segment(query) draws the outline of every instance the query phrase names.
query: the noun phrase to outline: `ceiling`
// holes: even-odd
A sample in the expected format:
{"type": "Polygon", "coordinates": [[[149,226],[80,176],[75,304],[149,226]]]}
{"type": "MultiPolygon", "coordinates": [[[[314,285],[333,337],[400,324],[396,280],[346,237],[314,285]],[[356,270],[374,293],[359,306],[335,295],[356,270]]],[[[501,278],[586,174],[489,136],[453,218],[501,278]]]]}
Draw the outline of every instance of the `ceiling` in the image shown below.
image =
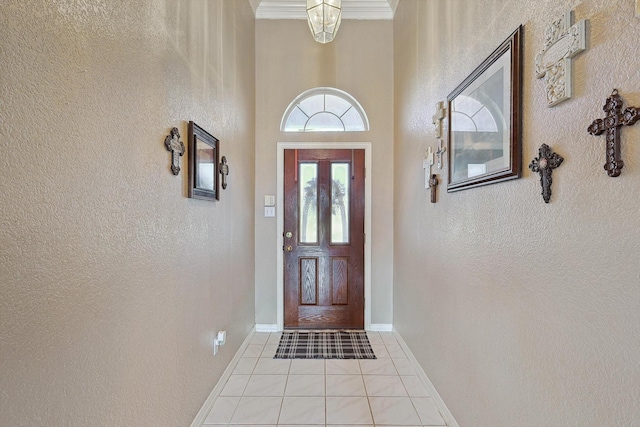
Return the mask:
{"type": "MultiPolygon", "coordinates": [[[[342,0],[342,19],[386,20],[392,19],[399,0],[342,0]]],[[[306,19],[306,0],[249,0],[257,19],[306,19]]]]}

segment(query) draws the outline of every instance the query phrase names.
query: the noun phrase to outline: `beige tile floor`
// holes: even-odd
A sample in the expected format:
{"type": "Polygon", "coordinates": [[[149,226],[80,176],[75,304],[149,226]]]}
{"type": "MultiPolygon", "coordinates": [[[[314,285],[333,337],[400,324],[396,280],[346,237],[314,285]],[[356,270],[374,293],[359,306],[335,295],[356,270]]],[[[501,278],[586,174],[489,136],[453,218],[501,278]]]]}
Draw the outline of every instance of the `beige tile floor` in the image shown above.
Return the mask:
{"type": "Polygon", "coordinates": [[[303,427],[334,426],[446,426],[436,406],[401,347],[392,333],[367,332],[378,360],[320,360],[298,359],[289,360],[273,359],[280,337],[279,333],[256,333],[215,402],[203,425],[258,426],[299,426],[303,427]]]}

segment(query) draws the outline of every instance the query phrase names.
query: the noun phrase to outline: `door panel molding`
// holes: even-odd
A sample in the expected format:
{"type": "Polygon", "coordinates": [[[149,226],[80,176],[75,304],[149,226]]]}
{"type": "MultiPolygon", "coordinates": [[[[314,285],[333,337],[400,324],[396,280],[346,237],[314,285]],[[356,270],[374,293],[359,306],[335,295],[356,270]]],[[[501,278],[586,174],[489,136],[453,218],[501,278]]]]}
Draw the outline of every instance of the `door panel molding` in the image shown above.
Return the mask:
{"type": "Polygon", "coordinates": [[[365,220],[364,227],[366,238],[364,248],[364,294],[365,298],[364,317],[364,325],[366,330],[371,330],[371,208],[371,204],[372,146],[371,142],[359,142],[355,143],[343,142],[328,142],[324,143],[314,142],[278,142],[277,147],[277,173],[276,208],[277,230],[276,248],[277,258],[277,308],[277,327],[280,332],[284,329],[284,258],[282,249],[284,242],[283,234],[284,230],[284,150],[289,149],[363,149],[365,153],[365,167],[367,171],[365,178],[365,220]]]}

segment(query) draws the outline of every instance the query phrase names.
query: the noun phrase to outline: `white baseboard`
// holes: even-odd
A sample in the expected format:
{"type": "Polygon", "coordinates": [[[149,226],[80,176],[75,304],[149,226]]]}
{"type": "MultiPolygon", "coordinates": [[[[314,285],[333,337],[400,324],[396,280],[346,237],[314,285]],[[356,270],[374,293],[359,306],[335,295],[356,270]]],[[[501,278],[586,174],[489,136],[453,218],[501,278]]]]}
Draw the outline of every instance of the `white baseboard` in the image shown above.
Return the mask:
{"type": "Polygon", "coordinates": [[[375,332],[392,332],[393,330],[393,325],[391,324],[371,324],[369,330],[375,332]]]}
{"type": "Polygon", "coordinates": [[[255,331],[258,332],[279,332],[278,325],[276,324],[256,324],[255,327],[255,331]]]}
{"type": "Polygon", "coordinates": [[[438,393],[434,386],[401,336],[394,327],[393,331],[394,335],[417,373],[419,377],[425,386],[429,394],[432,398],[445,422],[448,427],[459,427],[459,425],[447,407],[445,403],[438,393]]]}
{"type": "Polygon", "coordinates": [[[202,427],[215,402],[228,380],[239,361],[242,355],[248,346],[256,332],[256,328],[253,328],[245,339],[229,364],[218,381],[216,385],[208,397],[192,422],[191,427],[202,427]]]}

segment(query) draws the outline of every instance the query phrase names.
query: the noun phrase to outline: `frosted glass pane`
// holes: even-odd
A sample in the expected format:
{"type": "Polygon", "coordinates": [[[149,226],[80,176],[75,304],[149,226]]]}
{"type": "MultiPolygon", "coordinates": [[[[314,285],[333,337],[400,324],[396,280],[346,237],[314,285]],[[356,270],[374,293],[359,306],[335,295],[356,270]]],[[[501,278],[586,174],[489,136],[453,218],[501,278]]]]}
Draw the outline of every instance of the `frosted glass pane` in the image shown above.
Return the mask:
{"type": "Polygon", "coordinates": [[[349,163],[332,163],[332,169],[331,173],[332,179],[332,199],[331,238],[331,243],[349,243],[349,186],[350,180],[349,167],[349,163]]]}
{"type": "Polygon", "coordinates": [[[366,131],[365,126],[362,118],[355,108],[351,108],[342,116],[342,120],[346,131],[366,131]]]}
{"type": "Polygon", "coordinates": [[[344,131],[344,126],[341,120],[336,116],[330,113],[326,113],[322,112],[324,113],[319,113],[311,117],[307,123],[305,131],[344,131]]]}
{"type": "Polygon", "coordinates": [[[345,100],[339,97],[332,95],[325,95],[325,110],[329,112],[333,113],[340,117],[351,107],[351,104],[345,100]]]}
{"type": "Polygon", "coordinates": [[[317,197],[317,163],[301,163],[299,167],[299,199],[300,197],[299,207],[300,243],[318,243],[318,220],[317,197]]]}
{"type": "Polygon", "coordinates": [[[319,112],[324,111],[324,95],[316,95],[305,99],[300,102],[298,106],[304,113],[310,116],[319,112]]]}
{"type": "Polygon", "coordinates": [[[300,109],[296,107],[291,113],[287,119],[285,126],[285,131],[290,132],[304,131],[306,122],[308,118],[300,109]]]}

